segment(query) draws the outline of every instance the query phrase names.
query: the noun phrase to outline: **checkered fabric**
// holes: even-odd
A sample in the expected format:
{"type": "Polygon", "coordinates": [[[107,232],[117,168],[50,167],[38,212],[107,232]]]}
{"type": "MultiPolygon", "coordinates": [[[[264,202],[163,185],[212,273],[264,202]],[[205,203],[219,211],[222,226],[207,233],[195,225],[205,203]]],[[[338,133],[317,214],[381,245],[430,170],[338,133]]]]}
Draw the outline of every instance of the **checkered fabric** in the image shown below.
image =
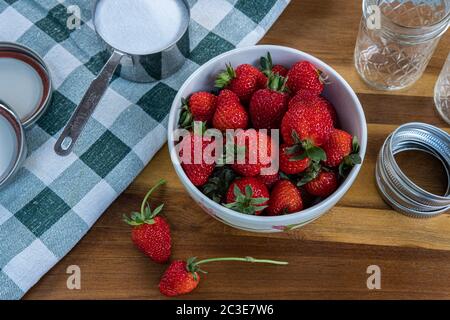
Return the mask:
{"type": "Polygon", "coordinates": [[[52,150],[57,138],[91,82],[102,67],[108,54],[93,30],[90,0],[0,0],[0,41],[13,41],[29,46],[40,54],[49,65],[55,90],[52,102],[47,112],[27,134],[29,154],[24,166],[18,174],[15,181],[0,192],[0,299],[18,299],[32,286],[75,245],[119,194],[127,187],[166,141],[166,131],[169,109],[178,89],[189,75],[202,64],[217,55],[234,48],[254,44],[262,37],[288,4],[290,0],[188,0],[191,10],[190,33],[191,56],[180,72],[165,80],[149,84],[137,84],[115,77],[77,143],[73,153],[66,157],[59,157],[52,150]],[[72,14],[68,8],[75,4],[81,9],[82,21],[80,28],[71,30],[67,26],[67,20],[72,14]]]}

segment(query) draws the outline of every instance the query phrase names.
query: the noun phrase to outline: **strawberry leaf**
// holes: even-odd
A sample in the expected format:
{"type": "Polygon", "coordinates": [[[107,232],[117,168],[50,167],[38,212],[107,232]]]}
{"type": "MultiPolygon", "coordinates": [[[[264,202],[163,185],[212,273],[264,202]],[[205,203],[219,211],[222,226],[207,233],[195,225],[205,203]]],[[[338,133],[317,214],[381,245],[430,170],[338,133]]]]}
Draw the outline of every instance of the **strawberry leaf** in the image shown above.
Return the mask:
{"type": "Polygon", "coordinates": [[[307,149],[305,153],[306,153],[307,157],[311,159],[313,161],[319,162],[322,161],[326,161],[327,158],[324,150],[318,147],[312,147],[314,148],[307,149]]]}
{"type": "Polygon", "coordinates": [[[320,172],[321,168],[320,164],[316,162],[313,162],[311,165],[303,175],[299,182],[298,181],[297,186],[302,186],[310,182],[315,179],[316,179],[320,172]]]}
{"type": "Polygon", "coordinates": [[[253,191],[250,185],[245,186],[245,193],[244,195],[236,184],[234,188],[235,201],[231,203],[223,204],[226,208],[231,209],[235,211],[250,215],[254,215],[254,214],[263,210],[267,207],[259,205],[268,201],[268,198],[253,198],[253,191]]]}
{"type": "Polygon", "coordinates": [[[226,70],[225,70],[220,73],[215,81],[215,87],[220,88],[224,88],[228,86],[232,79],[236,78],[236,73],[230,63],[228,64],[226,64],[226,70]]]}
{"type": "Polygon", "coordinates": [[[272,73],[273,64],[272,59],[270,52],[267,52],[267,56],[265,57],[261,57],[260,61],[261,69],[262,73],[269,77],[272,73]]]}
{"type": "Polygon", "coordinates": [[[203,188],[203,193],[208,197],[217,203],[220,203],[226,194],[231,184],[237,177],[235,173],[231,168],[225,166],[223,167],[217,168],[213,174],[203,188]]]}
{"type": "Polygon", "coordinates": [[[180,127],[186,129],[188,129],[192,127],[193,119],[192,112],[191,114],[190,109],[188,103],[186,99],[182,98],[181,103],[182,101],[182,110],[180,115],[179,124],[180,127]]]}

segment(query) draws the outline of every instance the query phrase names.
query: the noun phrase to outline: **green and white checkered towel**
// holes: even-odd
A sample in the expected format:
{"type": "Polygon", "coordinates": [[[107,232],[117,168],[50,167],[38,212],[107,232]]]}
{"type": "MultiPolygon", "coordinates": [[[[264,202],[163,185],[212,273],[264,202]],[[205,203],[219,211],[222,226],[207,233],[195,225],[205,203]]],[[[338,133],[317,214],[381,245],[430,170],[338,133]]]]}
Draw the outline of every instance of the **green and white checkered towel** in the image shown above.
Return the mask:
{"type": "Polygon", "coordinates": [[[29,154],[24,166],[13,183],[0,191],[0,299],[18,299],[29,289],[74,246],[115,199],[133,180],[166,141],[166,126],[170,106],[180,86],[193,71],[213,57],[236,47],[255,44],[271,26],[291,0],[188,0],[191,10],[190,35],[191,57],[180,71],[169,79],[150,84],[139,84],[116,78],[110,86],[70,156],[61,158],[54,153],[53,148],[57,138],[91,82],[103,65],[108,55],[91,26],[91,0],[0,0],[0,41],[13,41],[29,46],[40,54],[49,65],[55,90],[52,103],[46,113],[32,129],[27,132],[29,154]],[[67,19],[73,15],[67,8],[75,4],[81,9],[82,23],[79,29],[70,30],[67,26],[67,19]]]}

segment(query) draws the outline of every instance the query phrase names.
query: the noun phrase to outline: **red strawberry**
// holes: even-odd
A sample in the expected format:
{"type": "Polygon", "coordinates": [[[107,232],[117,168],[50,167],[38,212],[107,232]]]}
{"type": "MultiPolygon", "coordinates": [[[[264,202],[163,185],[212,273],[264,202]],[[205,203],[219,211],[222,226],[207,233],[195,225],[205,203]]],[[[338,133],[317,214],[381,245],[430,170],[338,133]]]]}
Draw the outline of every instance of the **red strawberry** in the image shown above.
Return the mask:
{"type": "Polygon", "coordinates": [[[221,105],[233,103],[240,103],[239,97],[232,91],[227,89],[222,89],[224,90],[221,90],[218,97],[217,98],[217,105],[221,105]]]}
{"type": "Polygon", "coordinates": [[[192,122],[195,121],[207,122],[211,120],[214,114],[216,107],[216,96],[208,92],[198,92],[191,95],[188,101],[182,99],[183,109],[180,118],[180,126],[183,128],[189,128],[192,126],[192,122]]]}
{"type": "Polygon", "coordinates": [[[246,177],[253,177],[262,174],[268,174],[261,169],[265,169],[268,170],[272,163],[272,139],[266,134],[261,131],[258,131],[254,129],[248,129],[248,130],[237,132],[235,137],[237,154],[237,160],[231,165],[233,170],[234,170],[239,174],[246,177]]]}
{"type": "Polygon", "coordinates": [[[191,133],[189,136],[184,137],[180,144],[177,146],[180,150],[179,154],[181,161],[181,165],[191,182],[196,186],[201,186],[205,184],[215,168],[216,164],[215,154],[207,154],[209,150],[213,150],[215,145],[215,141],[209,141],[208,139],[196,134],[191,133]],[[190,152],[190,154],[184,154],[185,150],[190,152]],[[197,147],[201,145],[201,149],[197,147]],[[208,150],[205,151],[206,147],[208,150]]]}
{"type": "Polygon", "coordinates": [[[217,88],[226,88],[236,93],[239,98],[241,102],[245,104],[249,102],[252,95],[259,89],[265,86],[266,79],[264,75],[256,68],[248,64],[245,64],[238,66],[235,71],[230,64],[226,66],[226,70],[219,74],[217,79],[215,83],[217,88]]]}
{"type": "Polygon", "coordinates": [[[331,133],[328,141],[324,144],[323,148],[327,156],[327,160],[324,162],[326,166],[335,167],[340,166],[339,169],[341,175],[344,175],[344,173],[347,169],[351,168],[355,165],[361,163],[361,159],[359,155],[358,156],[359,146],[358,141],[356,137],[353,137],[348,133],[342,130],[334,129],[331,133]]]}
{"type": "Polygon", "coordinates": [[[163,263],[167,262],[171,254],[171,238],[170,227],[164,218],[157,216],[161,211],[164,205],[163,204],[159,206],[152,211],[147,201],[154,190],[166,182],[164,180],[160,180],[158,184],[151,188],[143,200],[141,207],[141,212],[133,212],[130,218],[124,214],[124,221],[133,227],[132,232],[132,240],[137,247],[155,262],[159,263],[163,263]]]}
{"type": "Polygon", "coordinates": [[[310,164],[310,159],[306,157],[306,158],[302,157],[303,151],[299,145],[290,146],[283,144],[280,148],[279,165],[282,172],[286,174],[296,174],[304,172],[308,168],[310,164]]]}
{"type": "Polygon", "coordinates": [[[246,129],[249,121],[247,112],[240,102],[236,94],[229,90],[222,90],[219,95],[217,102],[217,107],[212,121],[213,127],[219,130],[224,131],[228,129],[246,129]]]}
{"type": "Polygon", "coordinates": [[[197,272],[189,270],[189,265],[186,261],[176,260],[171,263],[168,268],[163,275],[161,279],[159,284],[159,288],[160,292],[166,296],[171,297],[189,293],[195,289],[199,285],[200,278],[197,272]]]}
{"type": "Polygon", "coordinates": [[[275,74],[277,74],[283,77],[287,77],[288,72],[289,70],[285,67],[281,65],[274,65],[272,69],[272,72],[275,74]]]}
{"type": "Polygon", "coordinates": [[[279,215],[287,214],[297,212],[303,209],[303,204],[301,194],[298,188],[291,182],[287,180],[280,180],[274,187],[271,193],[269,203],[267,210],[268,215],[274,216],[279,215]]]}
{"type": "Polygon", "coordinates": [[[212,262],[221,261],[238,261],[254,263],[264,263],[280,265],[287,265],[287,262],[270,260],[263,259],[263,260],[250,257],[241,258],[237,257],[215,258],[198,261],[197,262],[195,256],[185,261],[178,260],[171,263],[161,278],[159,285],[159,289],[161,293],[169,297],[172,297],[192,292],[198,285],[200,281],[199,272],[207,273],[200,268],[200,265],[212,262]]]}
{"type": "Polygon", "coordinates": [[[303,89],[301,89],[297,91],[297,93],[291,99],[289,102],[289,108],[293,107],[295,104],[300,103],[310,103],[310,102],[320,96],[317,95],[317,94],[312,91],[303,89]]]}
{"type": "Polygon", "coordinates": [[[277,173],[273,174],[265,175],[261,175],[258,177],[260,181],[262,181],[269,189],[272,188],[273,185],[280,180],[280,175],[278,171],[277,173]]]}
{"type": "Polygon", "coordinates": [[[309,182],[305,186],[305,190],[312,195],[324,198],[331,194],[337,189],[338,185],[337,175],[333,172],[321,171],[315,179],[309,182]]]}
{"type": "Polygon", "coordinates": [[[287,85],[292,92],[295,93],[301,89],[309,90],[317,94],[317,95],[321,94],[324,88],[324,85],[321,71],[317,69],[314,65],[307,61],[299,61],[293,65],[289,71],[287,76],[288,78],[287,85]]]}
{"type": "Polygon", "coordinates": [[[311,107],[315,107],[319,106],[321,108],[325,107],[328,111],[333,121],[333,125],[336,126],[338,121],[336,111],[334,107],[328,100],[323,97],[316,95],[307,90],[300,90],[289,102],[289,108],[292,108],[299,104],[307,105],[311,107]]]}
{"type": "Polygon", "coordinates": [[[254,94],[251,99],[249,107],[250,118],[251,118],[254,128],[259,129],[275,129],[279,128],[282,119],[288,107],[288,101],[289,97],[286,92],[285,79],[278,75],[270,74],[268,82],[268,88],[258,90],[254,94]]]}
{"type": "Polygon", "coordinates": [[[268,77],[272,74],[277,74],[283,77],[287,76],[289,70],[285,67],[281,65],[273,65],[272,57],[271,56],[270,52],[268,52],[266,57],[261,57],[260,62],[262,72],[268,77]]]}
{"type": "Polygon", "coordinates": [[[258,179],[253,177],[245,177],[235,180],[231,185],[227,193],[225,207],[245,214],[256,215],[260,215],[267,206],[269,199],[269,192],[265,184],[258,179]]]}
{"type": "Polygon", "coordinates": [[[333,122],[330,114],[328,110],[325,106],[318,104],[314,107],[310,107],[306,104],[298,104],[287,111],[282,121],[281,128],[281,134],[284,140],[284,142],[290,145],[295,144],[300,144],[306,153],[305,155],[313,161],[322,161],[326,159],[326,156],[323,150],[319,148],[321,146],[327,141],[333,128],[333,122]]]}

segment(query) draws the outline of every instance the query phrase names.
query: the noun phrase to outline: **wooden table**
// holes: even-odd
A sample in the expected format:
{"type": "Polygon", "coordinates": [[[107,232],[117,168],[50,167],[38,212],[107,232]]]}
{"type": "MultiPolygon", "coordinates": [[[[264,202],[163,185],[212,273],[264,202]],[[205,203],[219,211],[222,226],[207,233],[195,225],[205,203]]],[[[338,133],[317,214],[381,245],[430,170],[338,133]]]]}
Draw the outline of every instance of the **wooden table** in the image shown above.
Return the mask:
{"type": "MultiPolygon", "coordinates": [[[[171,222],[174,242],[173,258],[183,259],[189,257],[242,256],[269,257],[290,261],[287,267],[262,266],[226,263],[208,265],[209,274],[205,276],[199,288],[185,298],[200,299],[250,299],[369,298],[450,298],[450,216],[446,214],[430,220],[414,220],[394,212],[379,198],[374,181],[374,166],[377,153],[386,136],[403,122],[420,121],[446,128],[435,111],[432,97],[434,84],[450,49],[450,32],[444,36],[423,77],[410,89],[398,92],[381,92],[370,89],[360,80],[353,66],[353,53],[361,11],[361,0],[292,0],[290,5],[261,43],[290,46],[310,53],[325,61],[342,74],[358,94],[366,113],[369,131],[369,141],[366,159],[357,181],[336,207],[317,221],[297,231],[289,233],[262,235],[240,231],[224,225],[205,214],[190,198],[181,185],[171,165],[167,148],[161,150],[142,173],[108,210],[76,247],[41,280],[25,297],[29,299],[127,298],[136,299],[162,299],[156,287],[165,267],[152,263],[133,246],[130,240],[130,230],[121,220],[122,214],[137,209],[146,191],[160,178],[165,177],[169,184],[155,196],[155,202],[166,202],[165,215],[171,222]],[[70,291],[66,287],[68,265],[80,265],[82,273],[82,289],[70,291]],[[381,269],[381,290],[368,290],[366,286],[368,265],[378,265],[381,269]]],[[[421,184],[432,191],[443,192],[445,181],[443,171],[435,161],[417,154],[402,156],[402,167],[421,184]]]]}

